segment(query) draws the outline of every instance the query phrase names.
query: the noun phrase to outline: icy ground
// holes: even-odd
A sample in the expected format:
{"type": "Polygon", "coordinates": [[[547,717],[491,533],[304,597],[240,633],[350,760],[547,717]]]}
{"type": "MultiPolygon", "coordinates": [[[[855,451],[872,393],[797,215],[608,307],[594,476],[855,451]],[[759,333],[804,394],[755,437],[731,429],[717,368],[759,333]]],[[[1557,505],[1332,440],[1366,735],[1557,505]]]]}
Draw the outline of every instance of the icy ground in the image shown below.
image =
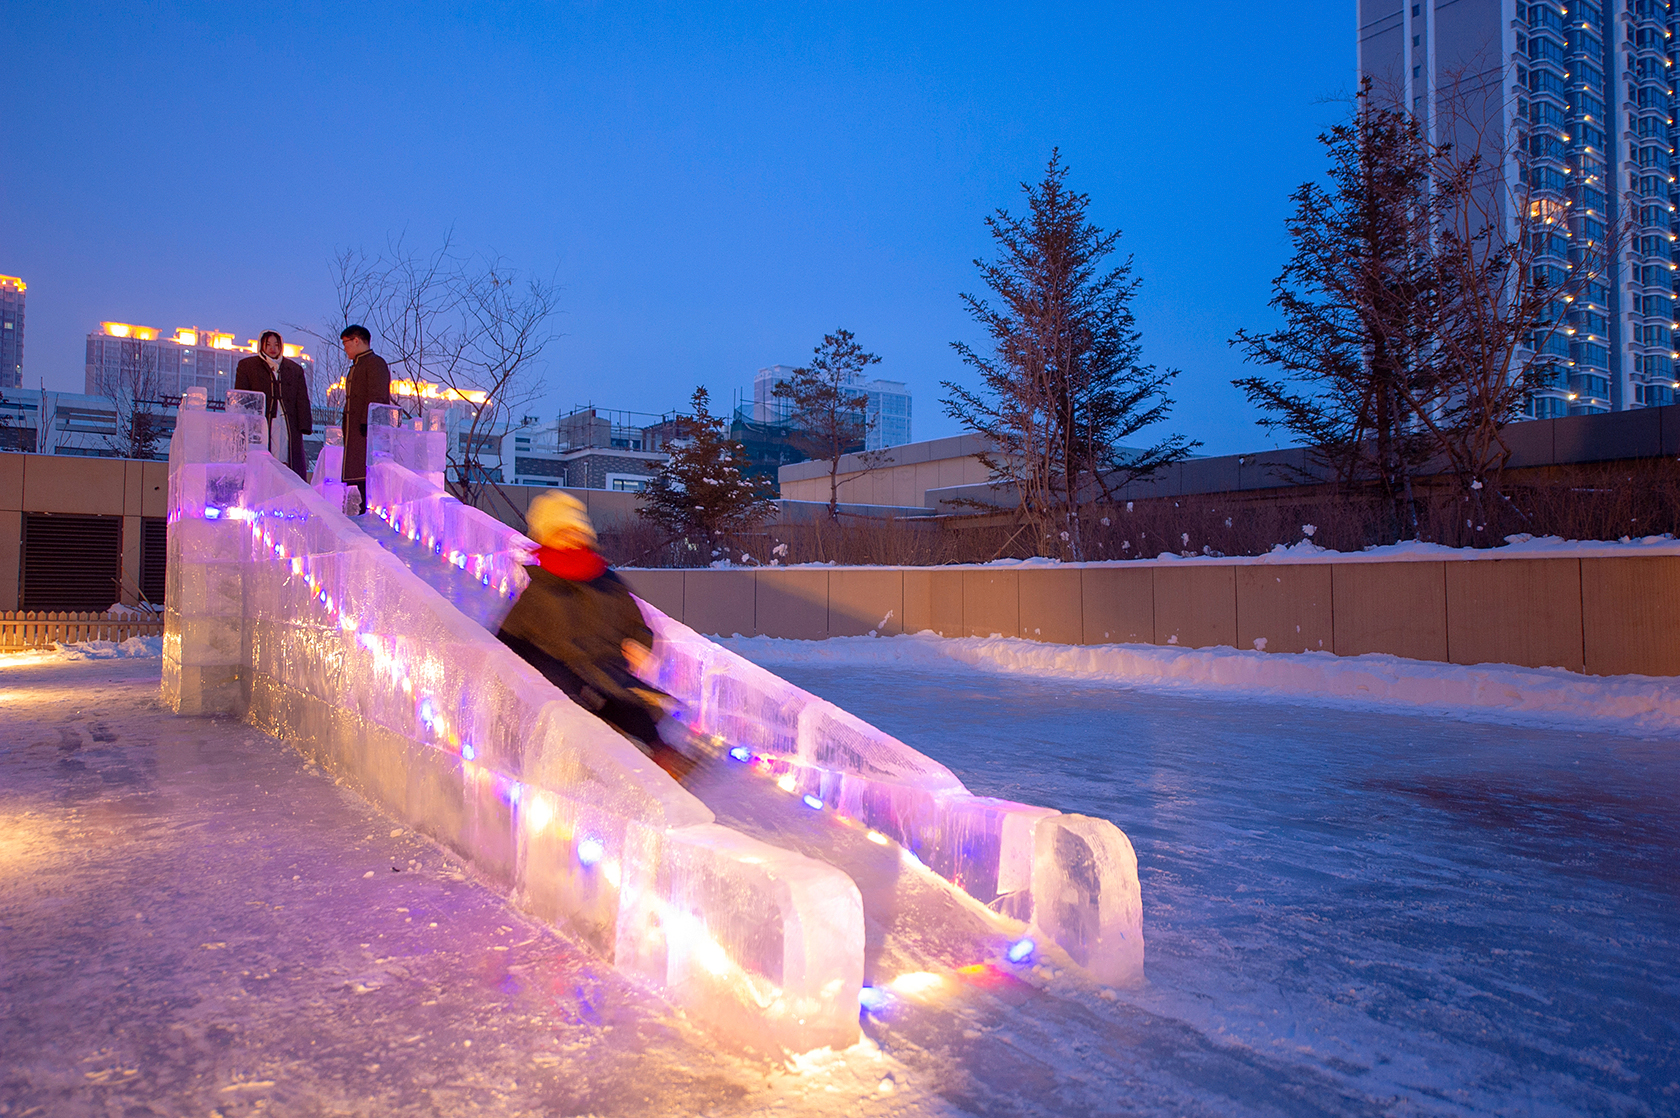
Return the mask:
{"type": "Polygon", "coordinates": [[[0,657],[0,1115],[291,1114],[1669,1114],[1680,1112],[1680,889],[1677,743],[1589,726],[1526,726],[1348,707],[1238,689],[1187,691],[1031,675],[894,652],[908,642],[741,642],[733,646],[945,761],[976,791],[1114,818],[1137,844],[1143,881],[1150,984],[1107,994],[1069,972],[962,965],[972,937],[894,944],[890,970],[920,964],[941,978],[888,996],[865,1026],[874,1043],[788,1067],[721,1051],[652,996],[467,879],[433,846],[398,828],[273,741],[234,721],[176,718],[157,708],[157,660],[0,657]]]}
{"type": "Polygon", "coordinates": [[[340,789],[283,745],[231,720],[178,718],[158,706],[158,659],[73,660],[50,653],[0,658],[0,1115],[431,1115],[946,1114],[955,1110],[917,1083],[924,1076],[866,1043],[842,1054],[818,1053],[793,1067],[726,1052],[596,958],[524,918],[461,873],[440,851],[340,789]]]}
{"type": "MultiPolygon", "coordinates": [[[[1060,997],[1012,1007],[978,1030],[1003,1041],[967,1071],[1057,1113],[1394,1114],[1680,1114],[1680,743],[1546,712],[1552,726],[1499,724],[1486,706],[1470,722],[1441,709],[1371,709],[1238,688],[1187,690],[1159,677],[1144,685],[1022,674],[1031,665],[997,654],[987,667],[916,653],[915,638],[807,643],[753,638],[724,643],[896,735],[951,767],[973,791],[1111,818],[1130,835],[1140,859],[1149,983],[1103,1008],[1069,975],[1050,985],[1060,997]],[[995,1048],[1010,1049],[1016,1059],[995,1073],[995,1048]]],[[[883,1048],[915,1067],[917,1046],[889,1021],[868,1027],[883,1048]]],[[[975,1094],[946,1093],[975,1110],[975,1094]]]]}

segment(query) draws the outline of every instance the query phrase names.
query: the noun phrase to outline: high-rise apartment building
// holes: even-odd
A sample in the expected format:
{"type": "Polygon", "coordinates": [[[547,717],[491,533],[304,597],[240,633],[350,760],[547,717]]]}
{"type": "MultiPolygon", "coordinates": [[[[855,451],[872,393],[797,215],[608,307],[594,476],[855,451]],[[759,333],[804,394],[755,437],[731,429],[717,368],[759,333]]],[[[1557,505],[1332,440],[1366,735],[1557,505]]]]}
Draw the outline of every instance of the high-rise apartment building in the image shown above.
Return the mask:
{"type": "Polygon", "coordinates": [[[1674,104],[1678,13],[1668,0],[1358,0],[1358,69],[1373,79],[1377,92],[1406,106],[1425,124],[1432,140],[1482,150],[1502,164],[1505,221],[1515,199],[1526,197],[1533,213],[1558,216],[1554,226],[1537,235],[1535,268],[1548,269],[1556,286],[1574,264],[1610,241],[1612,255],[1600,284],[1587,284],[1565,311],[1567,325],[1526,356],[1542,376],[1527,406],[1531,418],[1600,413],[1675,402],[1675,342],[1677,167],[1674,104]]]}
{"type": "Polygon", "coordinates": [[[22,385],[25,302],[26,285],[21,278],[0,275],[0,388],[14,388],[22,385]]]}
{"type": "MultiPolygon", "coordinates": [[[[172,336],[164,339],[156,328],[117,322],[103,322],[98,331],[87,336],[84,392],[92,396],[138,396],[149,400],[180,396],[187,387],[205,387],[211,400],[221,400],[233,385],[235,368],[239,360],[256,352],[255,338],[243,346],[235,345],[234,334],[179,327],[172,336]]],[[[313,368],[312,359],[297,345],[285,344],[284,355],[300,362],[308,373],[313,368]]]]}

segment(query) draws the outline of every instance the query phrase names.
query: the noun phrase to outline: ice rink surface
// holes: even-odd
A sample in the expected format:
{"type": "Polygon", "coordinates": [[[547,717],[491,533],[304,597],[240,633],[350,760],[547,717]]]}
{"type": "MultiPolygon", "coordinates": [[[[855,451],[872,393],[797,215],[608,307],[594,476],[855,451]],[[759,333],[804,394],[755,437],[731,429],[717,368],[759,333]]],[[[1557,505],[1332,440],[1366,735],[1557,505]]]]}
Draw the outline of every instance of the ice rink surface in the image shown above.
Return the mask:
{"type": "Polygon", "coordinates": [[[158,707],[156,659],[0,667],[0,1115],[233,1114],[1020,1114],[1275,1115],[1680,1113],[1680,873],[1680,742],[1322,706],[1235,694],[1192,695],[1005,674],[962,665],[813,661],[786,642],[737,641],[734,647],[950,765],[972,790],[1114,819],[1137,845],[1143,883],[1148,985],[1108,993],[1070,972],[963,964],[935,943],[911,944],[942,968],[944,983],[891,998],[865,1021],[869,1043],[790,1066],[725,1051],[599,960],[521,917],[431,844],[395,826],[273,740],[230,720],[177,718],[158,707]]]}
{"type": "MultiPolygon", "coordinates": [[[[1117,1083],[1116,1111],[1145,1113],[1677,1114],[1680,1102],[1680,743],[1583,729],[1521,727],[1383,710],[1360,711],[1211,691],[1197,695],[1006,674],[961,664],[910,663],[848,651],[844,662],[826,663],[789,641],[725,642],[793,682],[861,716],[949,766],[974,791],[1113,819],[1131,837],[1140,859],[1149,985],[1120,993],[1115,1009],[1155,1019],[1121,1063],[1138,1092],[1117,1083]]],[[[1079,1034],[1053,1035],[1039,1054],[1047,1076],[1071,1083],[1086,1065],[1079,1034]]],[[[891,1027],[873,1032],[894,1052],[891,1027]]]]}

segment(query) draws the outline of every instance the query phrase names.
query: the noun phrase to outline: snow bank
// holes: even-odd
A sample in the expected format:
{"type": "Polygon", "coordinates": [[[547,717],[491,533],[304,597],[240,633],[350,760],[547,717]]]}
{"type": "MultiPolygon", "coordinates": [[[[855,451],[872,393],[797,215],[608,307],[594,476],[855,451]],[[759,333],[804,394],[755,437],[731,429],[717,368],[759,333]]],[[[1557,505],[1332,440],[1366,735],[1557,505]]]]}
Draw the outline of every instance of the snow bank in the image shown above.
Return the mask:
{"type": "MultiPolygon", "coordinates": [[[[1503,546],[1479,549],[1413,541],[1367,548],[1358,552],[1340,552],[1318,546],[1306,537],[1292,545],[1277,544],[1269,552],[1256,556],[1228,556],[1216,553],[1186,554],[1164,552],[1153,558],[1117,559],[1070,563],[1043,557],[998,559],[986,563],[952,564],[932,569],[1128,567],[1189,564],[1229,566],[1318,563],[1366,563],[1553,558],[1610,558],[1680,556],[1680,541],[1670,534],[1623,538],[1618,541],[1568,540],[1554,536],[1538,537],[1522,534],[1507,536],[1503,546]]],[[[793,568],[841,566],[828,562],[789,565],[793,568]]],[[[723,562],[712,566],[761,566],[723,562]]],[[[875,568],[871,569],[931,569],[924,568],[875,568]]]]}
{"type": "Polygon", "coordinates": [[[55,644],[54,649],[66,660],[85,660],[127,658],[161,658],[163,651],[163,637],[132,637],[120,642],[98,640],[55,644]]]}
{"type": "Polygon", "coordinates": [[[719,642],[761,665],[811,664],[876,666],[900,662],[930,669],[960,663],[998,672],[1048,678],[1103,681],[1143,687],[1323,703],[1362,709],[1425,710],[1481,719],[1520,721],[1525,724],[1610,726],[1644,734],[1680,737],[1680,691],[1671,680],[1644,676],[1586,677],[1560,669],[1491,665],[1464,666],[1412,660],[1378,653],[1342,658],[1329,653],[1270,654],[1224,647],[1197,649],[1142,645],[1068,646],[1011,638],[944,638],[927,632],[890,638],[839,637],[817,642],[764,637],[733,638],[719,642]]]}

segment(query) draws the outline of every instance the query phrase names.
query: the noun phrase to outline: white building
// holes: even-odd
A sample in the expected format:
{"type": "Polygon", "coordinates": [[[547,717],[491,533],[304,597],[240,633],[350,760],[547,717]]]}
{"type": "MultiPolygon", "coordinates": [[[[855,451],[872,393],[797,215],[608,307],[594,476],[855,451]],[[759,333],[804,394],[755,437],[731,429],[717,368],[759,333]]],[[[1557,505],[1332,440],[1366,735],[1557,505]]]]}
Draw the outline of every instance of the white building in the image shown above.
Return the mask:
{"type": "MultiPolygon", "coordinates": [[[[867,426],[864,450],[876,450],[911,442],[911,395],[905,382],[855,377],[847,385],[866,397],[864,420],[867,426]]],[[[792,376],[795,367],[778,364],[758,370],[753,382],[752,420],[761,423],[786,422],[790,411],[788,401],[774,397],[775,384],[792,376]]]]}
{"type": "MultiPolygon", "coordinates": [[[[222,400],[234,382],[234,370],[238,361],[257,352],[256,338],[237,346],[234,334],[182,326],[165,339],[157,328],[118,322],[102,322],[99,330],[87,336],[84,392],[90,396],[137,395],[146,399],[178,398],[187,387],[204,387],[210,400],[222,400]]],[[[313,381],[313,360],[299,345],[285,344],[285,355],[299,362],[313,381]]]]}

